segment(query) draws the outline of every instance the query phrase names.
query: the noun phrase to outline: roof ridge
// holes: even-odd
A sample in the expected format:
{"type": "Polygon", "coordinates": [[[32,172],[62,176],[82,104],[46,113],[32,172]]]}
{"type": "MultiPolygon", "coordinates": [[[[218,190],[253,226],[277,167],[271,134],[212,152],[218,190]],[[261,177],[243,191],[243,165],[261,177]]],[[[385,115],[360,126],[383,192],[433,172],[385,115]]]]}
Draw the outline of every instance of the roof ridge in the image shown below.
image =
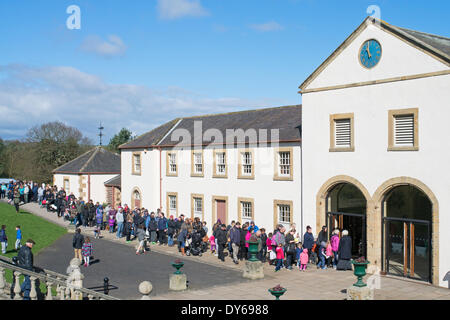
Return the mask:
{"type": "Polygon", "coordinates": [[[90,152],[91,152],[95,149],[90,149],[87,151],[75,158],[56,168],[52,170],[54,171],[52,172],[54,172],[63,167],[64,166],[65,166],[75,161],[79,158],[89,153],[90,152]]]}
{"type": "Polygon", "coordinates": [[[450,40],[450,38],[448,37],[427,32],[420,31],[412,29],[396,26],[398,28],[403,30],[410,31],[426,35],[447,40],[450,40]]]}
{"type": "Polygon", "coordinates": [[[249,112],[255,112],[271,110],[275,109],[288,108],[301,107],[302,105],[303,104],[298,104],[296,105],[291,105],[275,107],[264,108],[245,110],[239,111],[235,111],[222,113],[210,114],[195,116],[186,117],[180,118],[184,120],[188,119],[199,118],[215,116],[229,115],[234,114],[249,112]]]}
{"type": "Polygon", "coordinates": [[[99,146],[95,148],[95,150],[91,156],[86,162],[80,169],[79,172],[82,173],[87,166],[92,160],[98,152],[101,147],[99,147],[99,146]]]}

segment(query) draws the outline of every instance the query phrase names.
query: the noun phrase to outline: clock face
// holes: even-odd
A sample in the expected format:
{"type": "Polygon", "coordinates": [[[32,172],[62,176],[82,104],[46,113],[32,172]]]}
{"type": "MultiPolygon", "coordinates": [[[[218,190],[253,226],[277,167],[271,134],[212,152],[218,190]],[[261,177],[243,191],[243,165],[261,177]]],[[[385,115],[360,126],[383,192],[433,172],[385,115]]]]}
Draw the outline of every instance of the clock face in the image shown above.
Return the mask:
{"type": "Polygon", "coordinates": [[[369,69],[370,69],[376,66],[379,62],[381,58],[382,50],[380,43],[376,40],[372,39],[371,40],[367,40],[361,47],[359,55],[360,63],[365,67],[369,69]]]}

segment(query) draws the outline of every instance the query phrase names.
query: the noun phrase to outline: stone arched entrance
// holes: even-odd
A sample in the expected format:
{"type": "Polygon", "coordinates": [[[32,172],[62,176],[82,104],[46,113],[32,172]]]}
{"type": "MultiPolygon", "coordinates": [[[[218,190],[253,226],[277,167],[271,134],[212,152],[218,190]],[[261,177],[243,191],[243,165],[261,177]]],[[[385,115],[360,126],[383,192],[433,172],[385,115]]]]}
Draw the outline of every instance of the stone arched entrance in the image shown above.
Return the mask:
{"type": "MultiPolygon", "coordinates": [[[[386,254],[385,236],[383,233],[387,219],[386,215],[388,210],[387,197],[395,190],[402,186],[411,186],[417,189],[427,197],[431,204],[431,236],[432,240],[431,255],[431,278],[431,282],[436,285],[439,285],[439,207],[437,199],[429,188],[423,183],[417,179],[406,177],[396,177],[385,182],[376,190],[373,196],[373,201],[375,205],[373,214],[375,223],[374,227],[379,231],[376,236],[376,241],[377,245],[375,254],[383,260],[382,266],[386,269],[386,262],[385,264],[386,254]]],[[[410,225],[406,220],[401,221],[405,227],[405,234],[411,234],[410,225]]]]}
{"type": "Polygon", "coordinates": [[[349,176],[343,175],[339,175],[327,180],[320,189],[316,197],[316,234],[320,231],[322,226],[327,224],[327,208],[332,208],[331,200],[329,194],[338,186],[342,184],[349,184],[357,188],[366,200],[365,211],[361,213],[365,214],[365,228],[366,228],[364,236],[366,244],[364,252],[365,251],[370,262],[371,261],[373,266],[377,264],[378,260],[374,255],[374,243],[375,231],[373,227],[373,203],[372,198],[366,188],[357,180],[349,176]]]}

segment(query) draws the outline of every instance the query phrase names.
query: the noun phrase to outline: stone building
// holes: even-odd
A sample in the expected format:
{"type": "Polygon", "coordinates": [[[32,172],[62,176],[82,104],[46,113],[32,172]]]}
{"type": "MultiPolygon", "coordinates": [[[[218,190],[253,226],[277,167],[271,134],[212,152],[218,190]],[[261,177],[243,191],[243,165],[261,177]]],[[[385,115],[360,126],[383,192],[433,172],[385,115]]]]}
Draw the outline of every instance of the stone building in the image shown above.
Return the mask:
{"type": "Polygon", "coordinates": [[[94,202],[107,203],[107,192],[108,188],[105,186],[105,182],[114,178],[120,173],[120,155],[111,152],[101,147],[97,147],[92,149],[73,160],[53,170],[53,184],[64,189],[68,195],[72,193],[78,198],[80,197],[84,200],[92,199],[94,202]]]}
{"type": "Polygon", "coordinates": [[[447,168],[450,157],[450,145],[447,126],[450,115],[450,39],[443,37],[397,27],[368,17],[301,85],[303,130],[303,210],[306,223],[314,226],[317,233],[324,224],[332,228],[348,229],[353,240],[354,256],[365,255],[371,263],[372,269],[378,268],[382,272],[427,281],[443,287],[445,274],[450,270],[449,242],[450,212],[450,174],[447,168]]]}

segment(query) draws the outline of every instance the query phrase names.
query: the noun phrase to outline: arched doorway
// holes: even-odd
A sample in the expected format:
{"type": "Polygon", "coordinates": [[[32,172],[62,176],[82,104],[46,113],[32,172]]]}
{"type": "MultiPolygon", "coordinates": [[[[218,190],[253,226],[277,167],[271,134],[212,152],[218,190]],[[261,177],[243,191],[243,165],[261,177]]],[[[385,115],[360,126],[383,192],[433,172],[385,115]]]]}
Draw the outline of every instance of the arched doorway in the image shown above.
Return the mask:
{"type": "Polygon", "coordinates": [[[352,254],[354,257],[358,257],[362,256],[367,257],[367,237],[366,233],[367,227],[366,221],[367,201],[364,195],[358,187],[350,183],[339,183],[329,190],[325,203],[326,203],[326,220],[329,234],[329,236],[334,229],[339,229],[341,235],[343,230],[348,230],[352,240],[352,254]]]}
{"type": "Polygon", "coordinates": [[[432,235],[433,205],[431,200],[422,190],[411,184],[407,184],[394,187],[385,193],[382,205],[382,225],[383,245],[382,249],[383,261],[382,267],[384,271],[390,274],[412,278],[425,281],[432,282],[432,235]]]}
{"type": "Polygon", "coordinates": [[[132,198],[131,203],[132,209],[137,208],[141,208],[141,193],[137,188],[132,191],[132,198]]]}

